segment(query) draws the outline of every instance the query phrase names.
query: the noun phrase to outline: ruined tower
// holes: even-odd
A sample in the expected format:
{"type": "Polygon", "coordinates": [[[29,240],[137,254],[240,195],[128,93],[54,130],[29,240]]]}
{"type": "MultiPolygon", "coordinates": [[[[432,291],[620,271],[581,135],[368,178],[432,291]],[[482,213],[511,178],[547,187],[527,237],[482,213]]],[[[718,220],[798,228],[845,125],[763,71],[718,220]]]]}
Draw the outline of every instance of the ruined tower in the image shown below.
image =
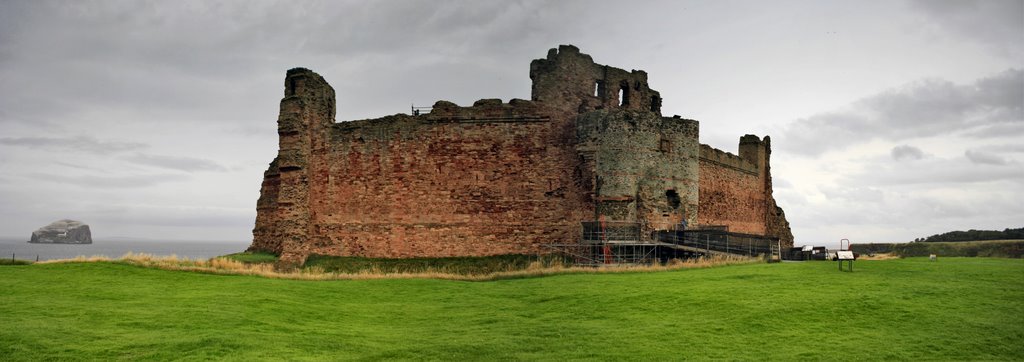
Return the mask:
{"type": "Polygon", "coordinates": [[[257,219],[253,244],[280,253],[301,252],[303,244],[315,242],[318,210],[326,201],[325,196],[329,181],[329,156],[328,147],[330,131],[334,124],[335,93],[332,87],[319,75],[307,69],[296,68],[288,71],[285,80],[285,93],[281,103],[278,121],[279,153],[265,173],[260,198],[257,203],[257,219]]]}
{"type": "Polygon", "coordinates": [[[532,100],[539,101],[560,109],[575,110],[581,113],[600,109],[646,111],[660,115],[661,100],[659,92],[650,89],[647,80],[647,73],[641,70],[626,71],[618,68],[594,63],[590,55],[581,53],[577,47],[570,45],[563,45],[549,51],[546,58],[533,60],[530,65],[530,77],[532,81],[532,100]]]}

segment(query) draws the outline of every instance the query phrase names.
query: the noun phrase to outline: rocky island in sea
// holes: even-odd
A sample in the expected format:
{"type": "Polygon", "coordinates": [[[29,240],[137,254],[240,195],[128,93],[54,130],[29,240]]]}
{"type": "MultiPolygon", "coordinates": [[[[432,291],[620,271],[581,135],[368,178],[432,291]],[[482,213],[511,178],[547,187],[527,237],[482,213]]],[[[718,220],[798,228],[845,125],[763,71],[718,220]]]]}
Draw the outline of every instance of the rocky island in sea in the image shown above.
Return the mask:
{"type": "Polygon", "coordinates": [[[56,221],[33,232],[29,243],[46,243],[69,244],[92,244],[91,232],[89,226],[79,221],[65,219],[56,221]]]}

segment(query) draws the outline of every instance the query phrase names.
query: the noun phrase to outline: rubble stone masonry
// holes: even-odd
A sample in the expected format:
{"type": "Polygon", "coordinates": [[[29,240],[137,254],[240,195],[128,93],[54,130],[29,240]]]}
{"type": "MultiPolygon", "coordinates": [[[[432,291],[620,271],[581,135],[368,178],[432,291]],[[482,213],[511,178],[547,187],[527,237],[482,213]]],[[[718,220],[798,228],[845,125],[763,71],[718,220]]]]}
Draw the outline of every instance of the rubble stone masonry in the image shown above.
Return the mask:
{"type": "Polygon", "coordinates": [[[771,195],[768,137],[743,136],[739,157],[698,144],[698,121],[660,116],[661,95],[648,87],[646,73],[600,65],[574,47],[562,46],[530,64],[533,86],[531,100],[483,99],[466,108],[439,100],[428,113],[412,115],[398,114],[377,119],[335,123],[335,91],[320,75],[303,68],[288,70],[278,123],[279,153],[264,175],[251,249],[279,253],[284,262],[301,263],[311,254],[376,257],[444,257],[546,252],[543,244],[572,243],[580,237],[580,222],[600,218],[641,223],[648,230],[668,229],[685,219],[689,225],[723,225],[731,231],[780,237],[788,234],[789,227],[771,195]]]}

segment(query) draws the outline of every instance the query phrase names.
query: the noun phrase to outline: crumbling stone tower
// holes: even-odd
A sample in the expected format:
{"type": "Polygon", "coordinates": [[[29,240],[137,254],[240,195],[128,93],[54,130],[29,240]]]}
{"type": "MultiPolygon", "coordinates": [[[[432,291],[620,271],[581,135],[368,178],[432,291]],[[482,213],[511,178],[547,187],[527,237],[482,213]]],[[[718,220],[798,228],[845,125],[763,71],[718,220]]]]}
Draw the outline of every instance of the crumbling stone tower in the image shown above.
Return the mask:
{"type": "Polygon", "coordinates": [[[260,198],[257,204],[257,219],[254,231],[254,245],[259,244],[264,249],[282,253],[292,250],[303,250],[302,245],[314,241],[309,237],[316,234],[318,210],[323,206],[329,181],[328,158],[329,131],[334,125],[335,94],[333,88],[319,75],[307,69],[296,68],[288,71],[285,80],[285,95],[281,102],[278,121],[279,153],[265,173],[260,198]]]}
{"type": "Polygon", "coordinates": [[[580,113],[601,109],[647,111],[660,115],[661,100],[660,93],[649,88],[646,72],[635,70],[629,71],[595,63],[590,56],[579,52],[579,48],[569,45],[565,45],[549,50],[546,58],[532,61],[530,67],[530,77],[533,82],[532,89],[532,100],[542,102],[560,109],[576,110],[580,113]]]}
{"type": "Polygon", "coordinates": [[[699,144],[698,121],[660,115],[661,95],[649,87],[646,72],[625,70],[598,64],[575,47],[563,45],[531,63],[530,76],[533,81],[531,100],[482,99],[467,108],[439,100],[429,113],[335,123],[335,92],[322,77],[304,67],[288,70],[278,123],[279,153],[265,173],[251,249],[279,253],[286,262],[301,263],[310,254],[398,257],[474,256],[546,252],[544,245],[573,242],[581,236],[580,222],[601,219],[639,223],[644,231],[666,230],[684,221],[692,227],[713,226],[739,232],[778,237],[791,243],[788,224],[771,196],[770,141],[750,135],[742,137],[738,156],[699,144]]]}
{"type": "Polygon", "coordinates": [[[648,86],[647,72],[635,70],[629,71],[595,63],[589,55],[583,54],[574,46],[562,46],[550,50],[546,58],[531,62],[530,75],[533,81],[532,99],[558,108],[578,111],[574,121],[576,150],[579,156],[582,180],[581,191],[588,195],[594,209],[593,220],[601,218],[613,221],[641,222],[645,231],[669,228],[685,219],[691,225],[695,225],[698,201],[697,180],[698,122],[677,117],[661,117],[661,94],[648,86]]]}

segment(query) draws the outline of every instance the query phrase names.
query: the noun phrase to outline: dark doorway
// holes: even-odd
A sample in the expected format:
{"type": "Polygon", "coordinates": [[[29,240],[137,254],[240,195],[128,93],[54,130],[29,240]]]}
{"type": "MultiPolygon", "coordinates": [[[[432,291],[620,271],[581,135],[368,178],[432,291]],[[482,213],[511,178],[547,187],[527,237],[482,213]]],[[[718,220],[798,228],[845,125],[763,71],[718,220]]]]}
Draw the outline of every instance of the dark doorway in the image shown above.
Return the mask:
{"type": "Polygon", "coordinates": [[[681,205],[681,198],[675,190],[667,190],[666,193],[668,204],[672,209],[678,209],[681,205]]]}

